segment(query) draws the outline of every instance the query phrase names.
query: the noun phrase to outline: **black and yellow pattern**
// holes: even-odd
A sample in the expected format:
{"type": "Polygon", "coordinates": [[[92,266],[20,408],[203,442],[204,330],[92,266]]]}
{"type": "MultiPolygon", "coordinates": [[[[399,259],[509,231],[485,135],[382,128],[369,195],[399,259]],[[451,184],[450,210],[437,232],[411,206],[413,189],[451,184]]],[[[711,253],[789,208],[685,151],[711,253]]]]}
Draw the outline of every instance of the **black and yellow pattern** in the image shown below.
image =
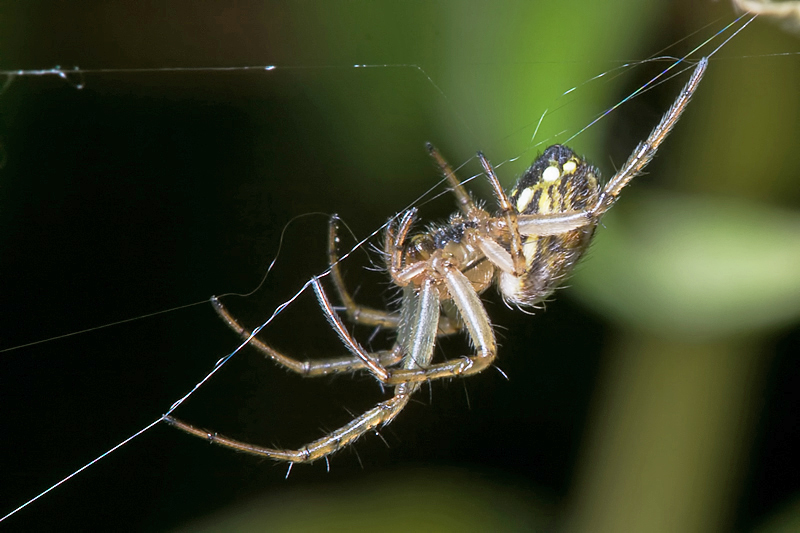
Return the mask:
{"type": "MultiPolygon", "coordinates": [[[[511,192],[510,201],[520,215],[565,213],[585,210],[596,203],[600,195],[599,172],[567,147],[562,145],[554,145],[547,148],[522,175],[511,192]]],[[[526,306],[534,305],[545,299],[564,279],[580,258],[588,246],[596,226],[593,224],[557,235],[544,236],[530,235],[523,236],[522,244],[527,267],[525,274],[516,280],[517,287],[506,286],[507,290],[503,291],[505,297],[510,303],[526,306]]]]}

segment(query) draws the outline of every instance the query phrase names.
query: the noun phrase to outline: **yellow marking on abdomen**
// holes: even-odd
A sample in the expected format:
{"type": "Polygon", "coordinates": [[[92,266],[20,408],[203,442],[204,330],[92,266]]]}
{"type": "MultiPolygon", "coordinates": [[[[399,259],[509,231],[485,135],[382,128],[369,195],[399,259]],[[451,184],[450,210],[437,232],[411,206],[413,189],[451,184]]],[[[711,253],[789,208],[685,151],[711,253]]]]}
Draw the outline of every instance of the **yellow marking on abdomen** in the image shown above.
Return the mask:
{"type": "Polygon", "coordinates": [[[523,254],[525,258],[527,267],[530,267],[534,258],[535,258],[538,248],[538,238],[533,238],[523,244],[523,254]]]}
{"type": "Polygon", "coordinates": [[[550,213],[551,210],[552,200],[550,196],[547,192],[547,190],[543,190],[538,203],[538,213],[545,214],[550,213]]]}

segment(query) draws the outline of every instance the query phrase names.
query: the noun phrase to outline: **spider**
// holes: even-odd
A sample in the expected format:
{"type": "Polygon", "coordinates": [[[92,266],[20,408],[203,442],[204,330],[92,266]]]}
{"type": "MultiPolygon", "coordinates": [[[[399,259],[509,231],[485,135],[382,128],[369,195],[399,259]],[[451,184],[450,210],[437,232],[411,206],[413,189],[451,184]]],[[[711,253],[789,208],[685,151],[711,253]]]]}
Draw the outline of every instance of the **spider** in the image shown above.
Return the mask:
{"type": "Polygon", "coordinates": [[[328,250],[332,283],[348,318],[355,323],[397,330],[393,349],[369,353],[352,337],[316,276],[310,281],[323,313],[349,352],[347,356],[329,359],[301,361],[279,352],[255,337],[232,316],[214,296],[213,307],[228,326],[277,363],[305,377],[363,370],[372,374],[382,385],[393,386],[393,395],[338,429],[295,450],[261,447],[201,429],[166,414],[163,419],[168,424],[214,444],[292,464],[316,461],[344,448],[363,435],[391,422],[426,381],[475,375],[490,366],[498,353],[493,327],[479,296],[495,282],[504,301],[521,309],[542,302],[564,280],[589,245],[601,217],[613,206],[623,188],[644,169],[679,119],[703,77],[709,61],[703,58],[666,114],[644,142],[640,143],[615,175],[601,189],[598,171],[564,145],[553,145],[546,149],[520,178],[507,196],[489,162],[480,151],[477,155],[495,195],[500,210],[494,216],[476,204],[455,175],[451,167],[431,144],[426,145],[454,193],[459,210],[447,223],[409,237],[418,210],[412,208],[388,224],[383,251],[388,273],[402,292],[400,311],[386,311],[358,305],[348,292],[338,266],[336,217],[331,219],[328,250]],[[438,338],[465,330],[476,353],[432,364],[433,349],[438,338]]]}

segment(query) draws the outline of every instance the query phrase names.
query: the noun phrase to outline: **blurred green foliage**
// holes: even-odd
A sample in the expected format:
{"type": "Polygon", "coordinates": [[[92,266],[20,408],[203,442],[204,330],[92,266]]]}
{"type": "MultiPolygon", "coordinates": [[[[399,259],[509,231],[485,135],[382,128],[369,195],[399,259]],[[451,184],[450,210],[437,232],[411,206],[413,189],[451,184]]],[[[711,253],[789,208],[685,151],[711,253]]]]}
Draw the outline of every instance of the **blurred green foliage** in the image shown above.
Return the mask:
{"type": "Polygon", "coordinates": [[[195,521],[179,531],[206,532],[220,531],[293,533],[322,531],[334,533],[381,530],[387,533],[404,533],[409,531],[479,533],[490,531],[503,532],[531,532],[553,530],[554,511],[549,502],[533,500],[530,493],[519,487],[509,486],[487,474],[479,475],[455,469],[409,468],[378,478],[368,475],[359,482],[327,486],[325,490],[289,489],[281,494],[243,504],[214,516],[195,521]]]}

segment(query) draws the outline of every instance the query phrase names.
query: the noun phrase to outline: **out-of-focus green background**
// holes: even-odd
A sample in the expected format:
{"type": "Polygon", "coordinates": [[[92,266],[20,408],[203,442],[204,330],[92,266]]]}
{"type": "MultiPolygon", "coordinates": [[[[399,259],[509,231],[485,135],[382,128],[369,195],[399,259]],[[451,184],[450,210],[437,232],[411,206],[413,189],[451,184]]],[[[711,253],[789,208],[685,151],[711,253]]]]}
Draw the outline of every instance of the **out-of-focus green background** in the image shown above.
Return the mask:
{"type": "MultiPolygon", "coordinates": [[[[257,325],[325,265],[326,216],[337,211],[361,239],[436,183],[438,177],[422,146],[434,142],[465,178],[479,174],[473,153],[484,150],[508,187],[545,145],[564,141],[671,63],[620,66],[655,55],[684,56],[736,17],[726,2],[575,2],[235,2],[227,6],[130,2],[0,4],[0,70],[70,67],[117,70],[82,76],[17,76],[0,96],[0,294],[6,311],[0,325],[0,349],[202,300],[212,294],[249,291],[258,284],[289,219],[306,213],[287,228],[279,260],[262,289],[251,297],[224,300],[244,323],[257,325]],[[233,67],[276,65],[274,71],[122,72],[149,67],[233,67]]],[[[501,341],[499,368],[464,382],[434,383],[381,436],[365,438],[325,463],[296,467],[286,482],[284,467],[207,445],[162,426],[153,430],[6,522],[19,530],[187,529],[297,531],[419,530],[502,531],[563,528],[587,531],[791,530],[800,482],[798,415],[800,316],[800,156],[795,148],[800,126],[800,40],[759,19],[714,55],[696,98],[644,177],[623,193],[569,287],[534,317],[506,309],[491,290],[486,302],[501,341]]],[[[156,418],[237,344],[205,303],[170,314],[0,354],[2,515],[156,418]]],[[[264,445],[297,446],[338,426],[384,397],[369,377],[301,380],[246,349],[177,413],[193,423],[264,445]]],[[[686,71],[625,105],[569,142],[609,176],[660,118],[689,76],[686,71]]],[[[321,357],[344,350],[307,294],[265,331],[263,338],[297,357],[321,357]]],[[[383,275],[363,269],[377,256],[359,252],[344,264],[348,281],[362,302],[386,307],[394,297],[383,275]]],[[[421,206],[424,220],[444,220],[454,207],[447,196],[421,206]]],[[[390,339],[356,327],[357,336],[377,349],[390,339]]],[[[459,354],[466,344],[458,339],[444,341],[438,356],[459,354]]],[[[482,199],[491,196],[480,175],[468,185],[482,199]]],[[[722,44],[721,36],[690,56],[695,60],[722,44]]]]}

